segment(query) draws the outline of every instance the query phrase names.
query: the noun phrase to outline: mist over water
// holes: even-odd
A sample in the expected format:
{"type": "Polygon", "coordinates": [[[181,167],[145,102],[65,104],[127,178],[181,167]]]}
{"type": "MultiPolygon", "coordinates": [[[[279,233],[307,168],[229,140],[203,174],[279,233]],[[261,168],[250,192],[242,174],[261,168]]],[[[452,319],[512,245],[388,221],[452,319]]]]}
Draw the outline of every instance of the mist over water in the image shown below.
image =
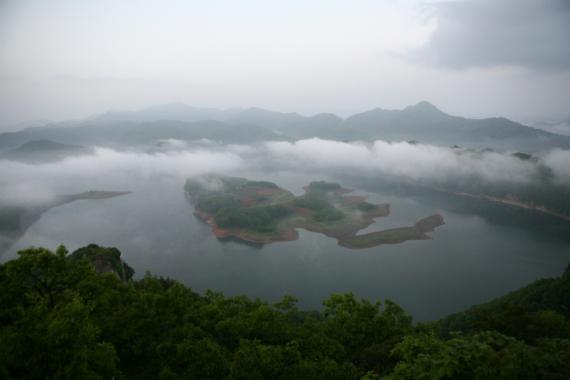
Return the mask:
{"type": "Polygon", "coordinates": [[[117,150],[106,148],[95,148],[95,155],[68,157],[60,161],[35,164],[0,159],[0,171],[2,191],[0,195],[0,205],[14,205],[40,202],[58,193],[80,192],[88,188],[94,189],[95,185],[119,189],[132,189],[134,180],[144,180],[149,183],[165,177],[175,177],[179,179],[210,172],[228,175],[237,171],[264,171],[270,173],[283,170],[302,171],[312,171],[320,176],[349,172],[354,174],[388,176],[406,180],[430,181],[473,177],[480,181],[522,184],[539,181],[542,167],[546,167],[551,173],[555,181],[566,185],[570,185],[570,174],[567,164],[570,160],[570,151],[556,149],[543,153],[532,160],[521,160],[507,153],[452,148],[433,145],[377,140],[373,142],[345,142],[312,138],[293,142],[271,141],[249,145],[223,144],[205,140],[190,142],[170,139],[164,151],[156,151],[128,148],[117,150]]]}
{"type": "Polygon", "coordinates": [[[92,190],[129,190],[132,194],[98,201],[78,201],[48,210],[2,257],[2,262],[13,258],[18,250],[31,246],[43,246],[53,249],[62,242],[71,250],[91,243],[118,247],[140,278],[147,271],[179,280],[197,290],[214,289],[230,295],[246,294],[275,302],[287,293],[297,296],[303,308],[319,308],[323,299],[335,292],[351,292],[370,299],[390,299],[401,305],[418,320],[431,320],[516,289],[538,278],[560,275],[570,258],[568,247],[569,224],[549,218],[545,228],[537,229],[524,222],[530,215],[513,214],[509,208],[459,208],[450,201],[438,202],[428,196],[418,196],[392,191],[383,181],[387,173],[407,178],[426,178],[430,175],[456,175],[477,173],[491,178],[509,169],[511,181],[529,181],[521,173],[533,173],[534,165],[503,155],[466,153],[457,165],[438,166],[437,157],[454,157],[450,149],[406,144],[393,146],[380,142],[369,145],[308,140],[295,143],[270,143],[254,146],[202,146],[154,154],[97,149],[97,156],[67,159],[59,163],[32,165],[3,162],[3,175],[13,175],[13,184],[28,186],[48,194],[65,194],[92,190]],[[351,250],[338,246],[335,239],[300,229],[300,240],[256,247],[233,241],[221,241],[215,238],[210,227],[192,215],[193,208],[183,191],[185,178],[207,172],[213,172],[269,181],[300,195],[303,186],[314,180],[332,180],[369,196],[369,201],[390,203],[392,215],[378,220],[365,231],[412,225],[419,219],[437,212],[443,215],[446,224],[432,233],[433,240],[414,241],[359,250],[351,250]],[[427,152],[423,156],[405,154],[413,149],[427,152]],[[423,160],[423,167],[413,164],[423,160]],[[492,160],[495,166],[485,166],[492,160]]]}

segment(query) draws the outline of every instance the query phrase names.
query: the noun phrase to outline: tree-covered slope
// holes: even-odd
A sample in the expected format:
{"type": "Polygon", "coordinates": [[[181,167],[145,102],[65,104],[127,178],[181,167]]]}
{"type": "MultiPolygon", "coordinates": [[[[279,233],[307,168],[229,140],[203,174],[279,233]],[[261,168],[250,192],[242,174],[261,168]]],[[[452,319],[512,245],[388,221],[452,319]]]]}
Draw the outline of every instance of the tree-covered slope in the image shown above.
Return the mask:
{"type": "MultiPolygon", "coordinates": [[[[455,331],[470,332],[488,330],[496,330],[527,340],[539,339],[552,330],[554,335],[560,335],[561,328],[570,317],[570,264],[561,277],[542,279],[534,282],[520,289],[486,303],[474,306],[462,312],[450,315],[438,322],[438,326],[443,336],[455,331]]],[[[570,325],[565,325],[563,332],[566,338],[570,338],[570,325]]]]}
{"type": "MultiPolygon", "coordinates": [[[[350,294],[335,294],[323,302],[324,310],[311,312],[297,309],[295,297],[287,296],[275,304],[242,296],[230,297],[211,291],[200,294],[173,280],[147,274],[140,280],[123,281],[114,273],[98,273],[93,266],[93,257],[110,256],[115,260],[119,250],[90,245],[69,256],[63,246],[54,253],[42,248],[32,248],[19,252],[19,258],[0,265],[0,378],[11,379],[123,379],[495,379],[565,379],[570,375],[570,343],[567,337],[568,319],[562,314],[555,315],[558,325],[548,324],[534,330],[536,339],[515,338],[497,331],[483,331],[441,338],[431,325],[413,326],[411,318],[397,305],[389,301],[373,303],[350,294]]],[[[563,297],[550,299],[545,305],[550,309],[561,310],[566,301],[563,297]]],[[[549,283],[548,292],[559,292],[566,278],[549,283]]],[[[530,310],[540,310],[542,304],[536,303],[530,310]]]]}

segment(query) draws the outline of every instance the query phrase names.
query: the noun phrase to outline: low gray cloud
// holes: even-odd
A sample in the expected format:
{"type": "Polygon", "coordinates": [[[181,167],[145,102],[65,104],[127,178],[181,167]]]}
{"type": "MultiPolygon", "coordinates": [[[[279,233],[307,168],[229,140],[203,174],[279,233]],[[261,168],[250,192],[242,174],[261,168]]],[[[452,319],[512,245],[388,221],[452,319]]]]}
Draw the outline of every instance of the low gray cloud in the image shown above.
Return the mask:
{"type": "MultiPolygon", "coordinates": [[[[0,182],[0,207],[9,205],[16,206],[31,205],[44,203],[57,194],[77,193],[90,190],[133,190],[133,183],[144,183],[150,188],[164,177],[173,177],[182,182],[187,177],[208,172],[230,173],[243,167],[245,162],[231,146],[222,151],[199,148],[183,151],[178,150],[174,151],[150,154],[138,152],[122,152],[105,148],[96,148],[93,156],[70,157],[62,161],[43,164],[31,164],[5,160],[0,160],[0,178],[10,179],[0,182]]],[[[235,148],[241,153],[241,149],[235,148]]]]}
{"type": "Polygon", "coordinates": [[[570,186],[570,151],[566,150],[557,150],[552,151],[545,155],[543,159],[544,164],[552,170],[556,176],[559,182],[564,185],[570,186]]]}
{"type": "Polygon", "coordinates": [[[378,140],[372,144],[358,143],[348,143],[314,138],[294,142],[268,142],[266,146],[273,160],[289,163],[298,166],[323,171],[332,169],[369,174],[378,174],[395,176],[413,180],[443,180],[450,177],[460,177],[475,176],[488,181],[504,181],[522,183],[531,182],[536,170],[536,163],[519,160],[510,155],[493,152],[478,152],[421,144],[412,144],[405,142],[394,143],[378,140]]]}
{"type": "Polygon", "coordinates": [[[414,59],[436,66],[457,69],[477,67],[517,66],[540,71],[565,71],[570,69],[570,1],[566,0],[468,0],[433,4],[438,25],[427,44],[412,53],[414,59]]]}
{"type": "Polygon", "coordinates": [[[570,184],[570,174],[567,163],[570,156],[570,151],[552,151],[536,162],[532,160],[521,160],[508,154],[492,152],[480,152],[404,142],[394,143],[378,140],[371,144],[355,142],[348,143],[314,138],[290,142],[268,142],[256,145],[220,145],[212,143],[207,147],[180,149],[159,153],[121,152],[105,148],[97,148],[94,156],[71,157],[60,162],[34,165],[1,160],[0,178],[10,178],[0,184],[0,205],[18,205],[41,202],[54,194],[76,193],[91,190],[131,190],[152,189],[154,184],[166,179],[182,183],[188,177],[210,172],[241,176],[253,174],[262,179],[265,174],[291,170],[325,177],[347,172],[361,174],[365,176],[392,176],[407,180],[432,181],[439,182],[455,178],[475,178],[492,183],[506,182],[524,184],[538,178],[540,165],[548,166],[561,183],[570,184]]]}

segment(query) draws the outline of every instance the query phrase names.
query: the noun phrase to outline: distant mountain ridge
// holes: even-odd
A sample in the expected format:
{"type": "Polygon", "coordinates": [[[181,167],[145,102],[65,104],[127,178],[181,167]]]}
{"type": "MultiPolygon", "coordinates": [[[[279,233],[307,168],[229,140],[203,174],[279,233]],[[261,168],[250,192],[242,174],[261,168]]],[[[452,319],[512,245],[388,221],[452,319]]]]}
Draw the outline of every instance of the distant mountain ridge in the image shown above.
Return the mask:
{"type": "Polygon", "coordinates": [[[227,109],[205,108],[194,107],[181,103],[168,103],[170,104],[159,105],[148,107],[138,111],[111,111],[98,115],[92,116],[87,120],[94,121],[118,121],[143,122],[148,122],[160,120],[172,120],[189,122],[193,122],[206,120],[227,121],[242,111],[241,109],[227,109]]]}
{"type": "Polygon", "coordinates": [[[533,152],[555,148],[569,149],[570,145],[570,139],[551,133],[523,125],[502,117],[479,119],[472,119],[446,114],[426,101],[407,107],[401,111],[376,109],[351,116],[343,124],[349,128],[358,139],[381,139],[398,141],[407,140],[416,140],[427,143],[442,145],[462,145],[474,148],[483,148],[487,147],[500,150],[520,150],[533,152]]]}
{"type": "Polygon", "coordinates": [[[554,122],[535,122],[530,124],[532,127],[561,135],[570,136],[570,118],[565,120],[561,120],[554,122]]]}
{"type": "Polygon", "coordinates": [[[56,161],[68,156],[76,156],[92,154],[94,153],[93,149],[77,145],[64,144],[48,140],[43,139],[39,140],[32,140],[25,143],[16,148],[0,153],[0,159],[4,159],[27,162],[43,162],[56,161]]]}
{"type": "Polygon", "coordinates": [[[137,111],[120,111],[108,112],[71,125],[53,124],[0,134],[0,149],[13,148],[32,140],[46,139],[68,144],[123,146],[152,144],[161,139],[172,139],[191,140],[206,139],[231,143],[246,143],[265,140],[295,140],[314,137],[346,141],[362,140],[369,141],[380,139],[391,141],[407,141],[411,140],[438,145],[459,145],[471,148],[491,148],[496,150],[538,152],[555,148],[570,149],[570,136],[564,136],[528,126],[500,117],[480,119],[471,119],[447,114],[429,102],[423,101],[400,110],[389,110],[378,108],[356,114],[344,119],[329,113],[323,113],[312,116],[271,111],[259,108],[236,109],[195,108],[181,103],[175,103],[150,107],[137,111]]]}

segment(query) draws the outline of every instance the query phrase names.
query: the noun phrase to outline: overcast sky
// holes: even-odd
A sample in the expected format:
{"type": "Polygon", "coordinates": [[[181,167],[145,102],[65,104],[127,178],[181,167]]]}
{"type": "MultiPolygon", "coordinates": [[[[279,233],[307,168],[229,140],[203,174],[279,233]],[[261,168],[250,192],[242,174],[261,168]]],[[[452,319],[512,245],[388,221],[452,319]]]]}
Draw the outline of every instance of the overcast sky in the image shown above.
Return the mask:
{"type": "Polygon", "coordinates": [[[108,0],[88,1],[66,0],[0,0],[0,130],[14,129],[20,122],[42,119],[58,120],[84,117],[111,109],[135,109],[160,103],[181,102],[200,107],[262,107],[275,110],[308,114],[331,112],[344,116],[375,107],[398,108],[426,99],[448,113],[472,117],[505,116],[521,121],[548,120],[570,117],[570,0],[460,0],[444,2],[403,1],[272,1],[108,0]]]}

